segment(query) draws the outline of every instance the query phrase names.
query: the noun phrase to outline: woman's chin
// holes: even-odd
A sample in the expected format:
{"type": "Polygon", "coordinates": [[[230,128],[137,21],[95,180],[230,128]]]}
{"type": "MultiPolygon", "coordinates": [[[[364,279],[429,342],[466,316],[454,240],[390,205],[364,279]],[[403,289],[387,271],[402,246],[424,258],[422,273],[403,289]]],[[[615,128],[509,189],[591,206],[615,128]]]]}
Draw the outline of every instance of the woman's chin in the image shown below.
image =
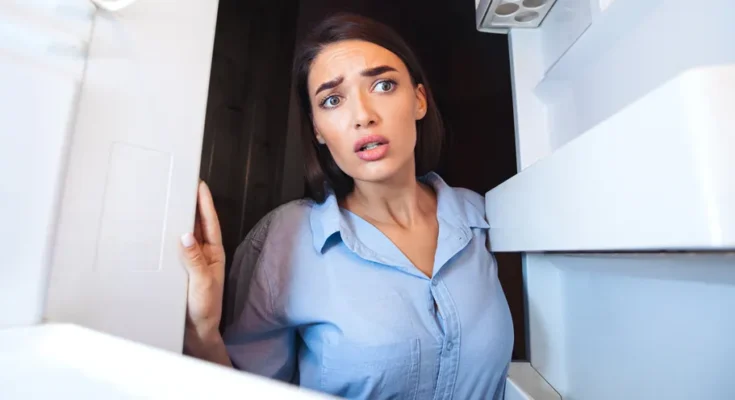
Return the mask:
{"type": "Polygon", "coordinates": [[[355,174],[351,175],[356,182],[358,181],[374,183],[388,182],[404,175],[413,177],[413,171],[406,168],[401,168],[400,165],[393,160],[387,159],[368,163],[359,167],[355,174]]]}

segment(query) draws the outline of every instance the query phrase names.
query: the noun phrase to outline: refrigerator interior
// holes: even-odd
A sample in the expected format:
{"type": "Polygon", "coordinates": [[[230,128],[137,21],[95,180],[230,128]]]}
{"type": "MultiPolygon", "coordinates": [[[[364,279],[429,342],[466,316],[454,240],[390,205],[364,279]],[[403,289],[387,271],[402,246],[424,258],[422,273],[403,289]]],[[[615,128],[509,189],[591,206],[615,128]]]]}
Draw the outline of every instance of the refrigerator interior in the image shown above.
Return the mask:
{"type": "MultiPolygon", "coordinates": [[[[735,48],[732,44],[735,3],[724,0],[704,0],[696,4],[681,0],[558,0],[540,28],[511,30],[508,35],[513,82],[518,174],[485,195],[493,251],[523,253],[530,363],[515,364],[510,372],[508,399],[727,399],[735,397],[734,358],[735,304],[735,116],[735,48]]],[[[0,369],[22,379],[24,369],[42,368],[49,384],[62,377],[80,382],[77,388],[91,396],[113,392],[120,397],[135,389],[147,394],[164,393],[159,385],[138,374],[142,387],[114,379],[115,370],[95,353],[84,366],[57,346],[90,344],[91,348],[150,355],[151,366],[207,371],[226,388],[234,376],[158,349],[180,351],[183,325],[185,277],[178,264],[177,239],[192,223],[217,5],[213,0],[142,0],[119,12],[98,11],[86,0],[10,0],[0,4],[0,58],[0,81],[0,104],[2,188],[0,215],[12,229],[0,231],[9,261],[0,266],[0,335],[7,351],[0,351],[0,369]],[[57,326],[52,322],[69,322],[126,337],[126,342],[99,332],[57,326]],[[142,244],[134,251],[122,244],[121,236],[142,244]],[[39,356],[21,365],[25,348],[39,356]],[[140,230],[153,224],[161,230],[140,230]]],[[[47,388],[35,381],[25,383],[39,394],[47,388]]]]}
{"type": "Polygon", "coordinates": [[[512,30],[509,34],[513,67],[519,174],[488,193],[486,199],[492,249],[496,251],[525,251],[524,270],[528,314],[530,365],[565,399],[687,399],[692,398],[725,399],[735,397],[735,383],[727,377],[733,368],[735,318],[729,311],[735,303],[735,159],[732,155],[735,148],[735,50],[726,38],[733,36],[734,3],[714,0],[701,2],[616,0],[612,2],[559,0],[540,28],[533,30],[512,30]]]}

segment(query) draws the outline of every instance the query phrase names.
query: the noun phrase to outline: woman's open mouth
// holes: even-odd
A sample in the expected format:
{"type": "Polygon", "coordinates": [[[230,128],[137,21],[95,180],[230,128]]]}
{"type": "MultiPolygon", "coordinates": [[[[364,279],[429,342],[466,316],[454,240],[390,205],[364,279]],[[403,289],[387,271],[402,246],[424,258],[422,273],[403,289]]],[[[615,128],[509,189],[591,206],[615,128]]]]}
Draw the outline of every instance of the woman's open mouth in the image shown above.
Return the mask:
{"type": "Polygon", "coordinates": [[[384,137],[377,135],[372,135],[360,139],[355,143],[354,148],[358,157],[364,161],[376,161],[382,159],[387,154],[389,146],[389,141],[384,137]]]}

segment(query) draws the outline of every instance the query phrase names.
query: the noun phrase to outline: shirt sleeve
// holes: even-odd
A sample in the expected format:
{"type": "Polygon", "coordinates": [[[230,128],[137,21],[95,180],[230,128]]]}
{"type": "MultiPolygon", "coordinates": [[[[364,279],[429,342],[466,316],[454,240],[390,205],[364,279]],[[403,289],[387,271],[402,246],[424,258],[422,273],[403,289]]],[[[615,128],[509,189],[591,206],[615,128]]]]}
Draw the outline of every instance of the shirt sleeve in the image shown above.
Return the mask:
{"type": "Polygon", "coordinates": [[[278,257],[271,256],[274,252],[265,248],[269,227],[274,216],[272,211],[256,225],[237,249],[233,259],[226,288],[226,298],[223,316],[225,325],[224,338],[228,353],[234,367],[240,370],[288,382],[297,381],[297,330],[287,325],[282,314],[274,308],[273,285],[268,274],[269,268],[277,268],[278,257]]]}

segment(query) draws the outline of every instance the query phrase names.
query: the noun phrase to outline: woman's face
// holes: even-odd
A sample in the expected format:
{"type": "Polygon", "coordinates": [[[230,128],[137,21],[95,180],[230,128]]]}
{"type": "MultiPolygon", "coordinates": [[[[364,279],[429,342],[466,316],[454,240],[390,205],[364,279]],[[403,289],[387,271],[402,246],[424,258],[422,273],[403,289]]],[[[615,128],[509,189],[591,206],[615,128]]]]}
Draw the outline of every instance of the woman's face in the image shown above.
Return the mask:
{"type": "Polygon", "coordinates": [[[385,181],[402,172],[414,172],[414,150],[416,143],[416,121],[425,117],[427,106],[423,85],[414,86],[407,68],[398,56],[384,48],[370,42],[351,40],[339,42],[326,46],[313,61],[308,79],[308,86],[312,108],[314,129],[318,141],[327,147],[340,169],[356,181],[375,182],[385,181]]]}

